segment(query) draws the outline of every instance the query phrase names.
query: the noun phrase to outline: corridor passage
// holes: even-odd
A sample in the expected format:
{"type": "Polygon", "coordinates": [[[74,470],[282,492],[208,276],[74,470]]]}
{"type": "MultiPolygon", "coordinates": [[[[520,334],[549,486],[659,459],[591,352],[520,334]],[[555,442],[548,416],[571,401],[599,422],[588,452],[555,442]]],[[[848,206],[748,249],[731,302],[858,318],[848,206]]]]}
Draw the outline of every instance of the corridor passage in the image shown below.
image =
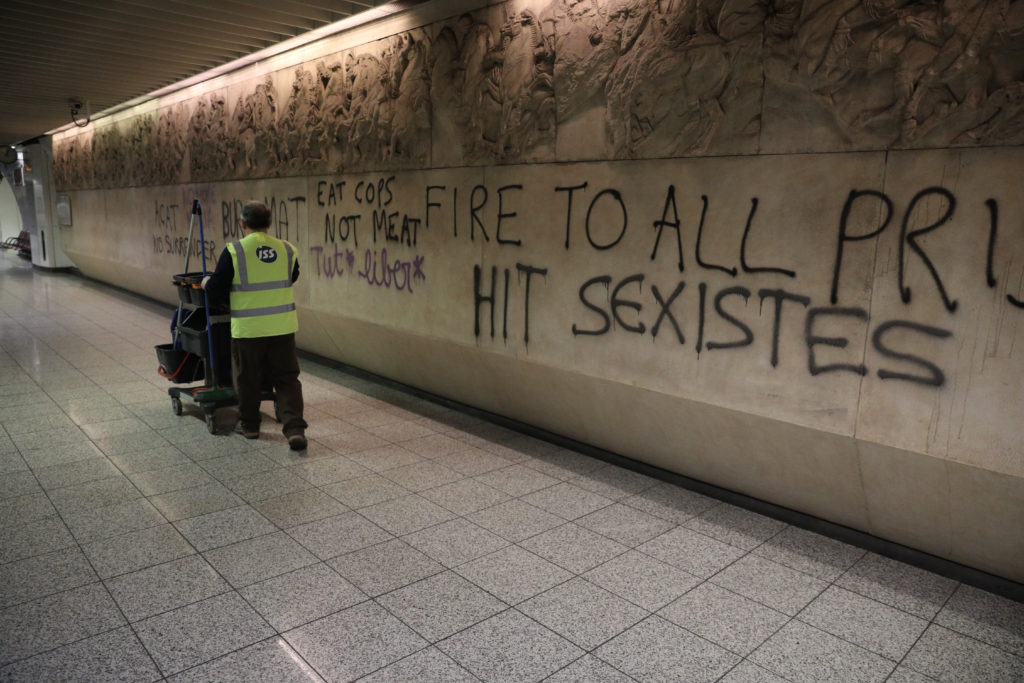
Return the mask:
{"type": "Polygon", "coordinates": [[[290,452],[266,402],[262,432],[255,442],[232,434],[233,408],[217,413],[223,435],[210,435],[201,413],[187,403],[182,417],[172,413],[167,381],[158,375],[154,345],[169,342],[171,309],[72,274],[39,271],[12,253],[0,253],[0,681],[440,681],[664,681],[1024,682],[1024,605],[517,432],[330,366],[302,360],[310,443],[307,453],[290,452]]]}

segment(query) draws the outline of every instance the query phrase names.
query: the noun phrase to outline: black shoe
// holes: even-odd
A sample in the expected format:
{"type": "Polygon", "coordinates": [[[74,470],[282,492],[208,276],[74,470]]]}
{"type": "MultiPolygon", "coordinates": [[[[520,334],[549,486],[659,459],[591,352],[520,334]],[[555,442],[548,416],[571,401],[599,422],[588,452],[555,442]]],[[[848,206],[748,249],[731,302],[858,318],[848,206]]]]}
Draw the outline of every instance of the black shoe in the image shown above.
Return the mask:
{"type": "Polygon", "coordinates": [[[234,432],[243,436],[247,439],[258,439],[260,434],[258,429],[254,430],[244,427],[241,422],[240,422],[235,425],[234,432]]]}
{"type": "Polygon", "coordinates": [[[294,434],[288,437],[287,436],[290,449],[294,451],[304,451],[307,447],[307,440],[303,434],[294,434]]]}

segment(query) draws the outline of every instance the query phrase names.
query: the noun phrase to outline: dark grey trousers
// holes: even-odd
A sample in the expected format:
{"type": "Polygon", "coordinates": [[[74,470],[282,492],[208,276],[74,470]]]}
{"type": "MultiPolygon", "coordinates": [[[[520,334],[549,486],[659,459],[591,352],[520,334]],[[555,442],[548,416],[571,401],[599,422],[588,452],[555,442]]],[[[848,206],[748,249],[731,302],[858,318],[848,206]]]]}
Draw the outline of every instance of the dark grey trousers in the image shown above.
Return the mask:
{"type": "Polygon", "coordinates": [[[252,338],[233,338],[231,347],[233,380],[238,400],[240,419],[243,429],[258,431],[260,422],[260,405],[264,391],[272,387],[276,395],[278,415],[281,421],[283,433],[287,436],[304,433],[307,424],[303,418],[304,405],[297,358],[294,333],[280,336],[252,338]]]}

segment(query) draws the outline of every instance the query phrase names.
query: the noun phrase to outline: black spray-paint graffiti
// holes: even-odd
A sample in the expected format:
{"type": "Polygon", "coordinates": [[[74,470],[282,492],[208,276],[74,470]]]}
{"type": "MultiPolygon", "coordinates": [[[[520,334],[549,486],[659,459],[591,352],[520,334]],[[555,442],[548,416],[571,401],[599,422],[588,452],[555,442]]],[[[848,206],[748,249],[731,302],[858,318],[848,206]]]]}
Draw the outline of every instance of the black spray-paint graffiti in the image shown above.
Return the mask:
{"type": "MultiPolygon", "coordinates": [[[[642,291],[646,278],[645,274],[633,274],[617,281],[609,275],[598,276],[585,282],[579,290],[580,301],[591,313],[592,322],[588,325],[573,323],[571,329],[573,336],[603,336],[618,328],[627,333],[657,337],[664,321],[670,323],[679,346],[686,344],[680,312],[671,307],[687,284],[679,280],[669,297],[663,297],[657,285],[651,284],[650,290],[657,312],[650,327],[642,320],[645,303],[629,296],[642,291]]],[[[868,368],[860,363],[819,363],[815,347],[827,346],[843,349],[850,343],[846,337],[826,336],[820,331],[826,317],[848,317],[868,325],[869,314],[861,308],[811,307],[811,297],[779,289],[761,288],[756,293],[762,307],[771,301],[772,328],[769,361],[773,368],[780,364],[780,332],[788,309],[802,306],[804,319],[804,341],[809,373],[813,376],[844,371],[866,376],[868,368]]],[[[708,283],[698,283],[697,337],[694,348],[698,356],[703,352],[751,347],[755,344],[755,335],[748,321],[729,302],[738,297],[746,304],[755,293],[743,286],[732,286],[719,289],[710,300],[708,283]],[[719,320],[734,332],[719,339],[705,339],[709,322],[709,304],[719,320]]],[[[934,364],[917,355],[890,347],[885,337],[891,330],[898,329],[938,338],[950,337],[950,331],[904,320],[890,320],[878,325],[871,336],[872,346],[884,357],[918,366],[926,372],[916,374],[888,367],[877,370],[880,379],[897,379],[940,387],[945,381],[944,373],[934,364]]]]}
{"type": "MultiPolygon", "coordinates": [[[[305,196],[299,195],[280,199],[273,196],[263,198],[263,203],[271,210],[271,217],[269,233],[277,238],[297,243],[299,239],[300,232],[298,222],[307,200],[305,196]]],[[[241,238],[241,213],[245,202],[241,198],[228,201],[221,201],[220,212],[223,240],[227,243],[241,238]]]]}
{"type": "Polygon", "coordinates": [[[361,180],[351,184],[347,181],[319,181],[317,185],[316,205],[322,210],[324,217],[323,243],[328,244],[342,242],[358,248],[360,229],[370,229],[373,243],[393,243],[414,247],[418,244],[421,219],[414,215],[391,210],[395,195],[391,186],[396,177],[390,176],[367,180],[361,180]]]}
{"type": "MultiPolygon", "coordinates": [[[[902,301],[909,305],[912,300],[912,289],[905,284],[905,278],[907,259],[906,246],[920,259],[931,276],[948,312],[956,312],[959,302],[951,298],[935,264],[925,251],[918,239],[948,223],[953,217],[958,202],[952,192],[942,187],[929,187],[918,192],[909,203],[902,217],[899,246],[898,285],[902,301]],[[930,198],[940,199],[944,208],[939,218],[926,226],[908,232],[908,226],[917,206],[930,198]]],[[[872,239],[879,236],[888,226],[894,214],[894,204],[886,194],[876,190],[852,190],[843,207],[840,221],[830,299],[833,304],[837,303],[840,274],[846,243],[872,239]],[[874,198],[884,210],[884,218],[877,229],[862,235],[851,235],[848,231],[848,222],[854,206],[866,198],[874,198]]],[[[988,235],[985,270],[986,285],[990,288],[995,288],[997,284],[993,265],[998,235],[998,202],[990,197],[984,201],[990,217],[988,235]]],[[[1024,302],[1007,292],[1006,300],[1015,307],[1024,308],[1024,302]]]]}
{"type": "MultiPolygon", "coordinates": [[[[849,244],[879,237],[893,221],[897,207],[887,194],[878,190],[852,190],[840,212],[830,295],[831,306],[816,306],[809,295],[776,287],[755,289],[762,309],[768,303],[772,322],[769,362],[773,368],[780,364],[780,331],[784,320],[799,314],[803,319],[803,347],[810,376],[847,372],[865,377],[871,370],[858,358],[833,358],[849,346],[850,329],[860,325],[879,358],[876,377],[935,387],[945,384],[945,372],[925,356],[928,340],[939,343],[953,334],[948,328],[903,318],[876,321],[861,307],[838,306],[844,253],[849,244]],[[877,209],[877,228],[858,236],[849,231],[854,211],[877,209]],[[821,359],[825,348],[832,349],[828,361],[821,359]],[[833,330],[834,326],[846,330],[842,335],[833,330]]],[[[605,273],[585,280],[577,292],[584,314],[568,325],[574,339],[607,335],[618,329],[628,334],[657,336],[666,329],[681,346],[687,342],[684,330],[692,321],[678,311],[688,282],[679,279],[667,287],[652,282],[644,272],[617,278],[605,273]],[[649,295],[641,294],[648,284],[649,295]]],[[[907,277],[907,264],[914,258],[923,266],[947,312],[955,315],[959,302],[947,285],[949,264],[941,264],[927,251],[924,236],[941,229],[951,229],[957,206],[955,194],[943,187],[927,187],[916,193],[902,212],[899,222],[898,268],[896,281],[901,301],[909,307],[915,298],[907,277]]],[[[622,243],[632,225],[624,195],[614,187],[594,191],[585,183],[554,187],[554,193],[565,197],[564,248],[576,247],[573,237],[580,229],[588,247],[598,251],[612,250],[622,243]]],[[[750,288],[737,284],[712,291],[708,282],[696,282],[696,353],[744,348],[755,345],[755,332],[733,302],[740,298],[745,304],[756,294],[750,288]],[[720,338],[705,339],[712,315],[720,338]]],[[[693,256],[699,270],[721,272],[729,276],[770,274],[798,280],[796,269],[757,262],[749,247],[760,200],[752,196],[735,266],[708,262],[701,251],[709,205],[708,196],[702,195],[693,256]]],[[[489,333],[481,323],[483,309],[490,307],[490,339],[496,338],[495,317],[501,312],[501,338],[507,340],[510,269],[492,267],[489,280],[481,266],[473,266],[474,334],[478,339],[489,333]]],[[[684,222],[680,217],[675,186],[669,184],[657,218],[651,222],[655,231],[649,260],[656,261],[660,250],[674,250],[676,269],[684,273],[684,222]]],[[[991,289],[998,285],[993,264],[998,235],[998,202],[990,198],[984,202],[989,216],[985,282],[991,289]]],[[[529,340],[529,274],[546,274],[548,269],[517,264],[519,275],[527,274],[524,298],[524,342],[529,340]]],[[[431,209],[442,206],[431,193],[445,192],[445,186],[427,187],[426,225],[430,224],[431,209]]],[[[475,238],[476,227],[487,241],[484,225],[473,217],[481,204],[470,201],[470,240],[475,238]]],[[[1015,307],[1024,308],[1024,302],[1008,292],[1005,299],[1015,307]]],[[[457,189],[452,188],[452,203],[457,202],[457,189]]]]}
{"type": "MultiPolygon", "coordinates": [[[[489,288],[484,280],[485,274],[478,264],[474,269],[474,333],[478,339],[481,334],[481,308],[488,305],[490,313],[489,320],[490,339],[494,339],[496,334],[495,321],[500,298],[502,339],[507,341],[509,325],[508,314],[510,299],[510,278],[511,272],[509,268],[503,268],[503,289],[498,292],[498,267],[490,267],[489,288]]],[[[523,342],[529,344],[531,285],[533,275],[546,276],[547,268],[540,268],[518,262],[515,266],[517,274],[518,284],[522,289],[524,315],[523,326],[523,342]]]]}
{"type": "Polygon", "coordinates": [[[210,239],[200,240],[198,227],[195,228],[191,240],[187,234],[178,234],[180,225],[177,219],[180,207],[178,204],[165,204],[156,200],[154,204],[155,221],[158,231],[151,234],[153,254],[181,259],[186,257],[211,260],[216,258],[217,250],[217,242],[210,239]]]}

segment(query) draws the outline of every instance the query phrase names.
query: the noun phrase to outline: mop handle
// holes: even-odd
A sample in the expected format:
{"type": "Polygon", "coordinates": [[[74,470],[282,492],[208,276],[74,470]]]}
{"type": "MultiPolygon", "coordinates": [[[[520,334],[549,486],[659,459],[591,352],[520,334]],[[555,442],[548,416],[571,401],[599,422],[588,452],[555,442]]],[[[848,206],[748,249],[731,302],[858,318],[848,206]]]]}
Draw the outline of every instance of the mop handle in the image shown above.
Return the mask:
{"type": "Polygon", "coordinates": [[[188,236],[186,246],[186,255],[184,271],[187,275],[189,267],[191,252],[191,245],[193,234],[193,228],[198,204],[197,200],[193,206],[190,216],[188,236]]]}
{"type": "MultiPolygon", "coordinates": [[[[186,246],[186,256],[184,270],[187,275],[190,261],[191,247],[195,215],[195,206],[193,206],[193,210],[190,216],[188,236],[186,246]]],[[[179,323],[182,309],[181,302],[181,298],[179,295],[179,303],[175,320],[176,321],[172,343],[172,348],[176,348],[179,335],[179,323]]],[[[187,284],[182,286],[188,286],[187,284]]]]}
{"type": "MultiPolygon", "coordinates": [[[[216,355],[213,342],[212,328],[208,294],[204,286],[203,290],[204,302],[204,308],[206,316],[206,325],[210,373],[212,377],[212,386],[217,386],[217,381],[215,355],[216,355]]],[[[202,273],[204,280],[207,274],[207,268],[205,252],[205,242],[202,212],[198,198],[194,199],[192,211],[194,215],[198,215],[199,219],[199,227],[201,247],[201,253],[202,273]]]]}

